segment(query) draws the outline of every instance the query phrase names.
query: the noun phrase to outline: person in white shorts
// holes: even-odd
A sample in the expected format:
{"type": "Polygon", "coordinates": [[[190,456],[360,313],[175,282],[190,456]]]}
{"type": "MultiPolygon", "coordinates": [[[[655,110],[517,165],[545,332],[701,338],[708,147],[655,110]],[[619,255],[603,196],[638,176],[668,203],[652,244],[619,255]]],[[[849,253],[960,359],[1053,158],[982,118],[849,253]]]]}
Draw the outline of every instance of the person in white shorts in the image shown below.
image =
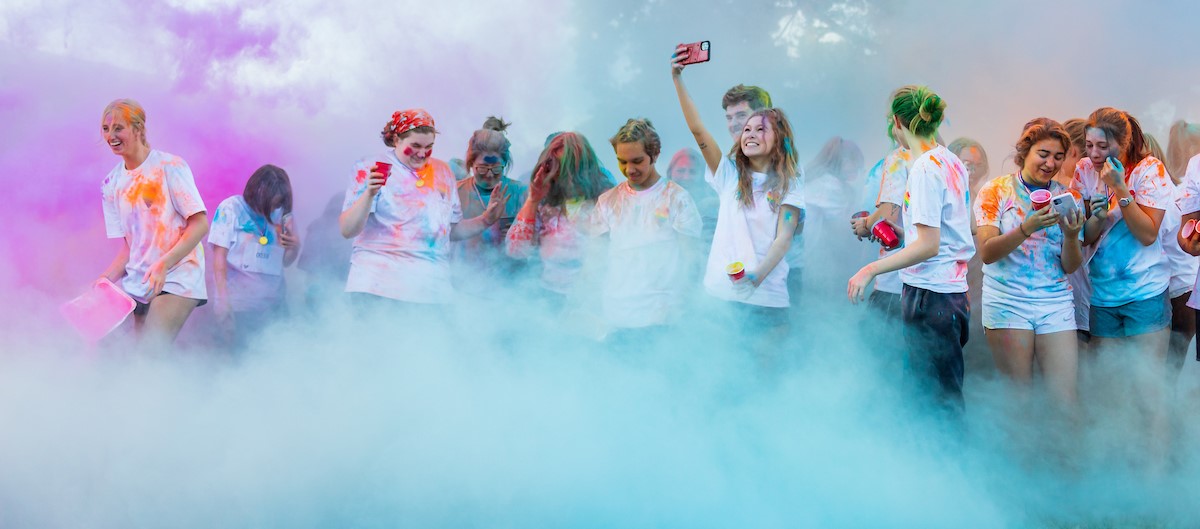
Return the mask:
{"type": "Polygon", "coordinates": [[[998,370],[1021,387],[1031,385],[1036,365],[1060,403],[1073,408],[1077,400],[1076,384],[1078,368],[1074,301],[1067,276],[1082,264],[1082,251],[1080,237],[1084,216],[1079,206],[1063,217],[1051,204],[1035,210],[1030,197],[1034,191],[1043,190],[1054,196],[1067,194],[1079,205],[1079,196],[1053,180],[1070,146],[1069,135],[1058,122],[1043,117],[1028,122],[1015,146],[1018,172],[993,179],[982,187],[974,202],[974,212],[978,226],[977,247],[983,261],[982,322],[998,370]]]}

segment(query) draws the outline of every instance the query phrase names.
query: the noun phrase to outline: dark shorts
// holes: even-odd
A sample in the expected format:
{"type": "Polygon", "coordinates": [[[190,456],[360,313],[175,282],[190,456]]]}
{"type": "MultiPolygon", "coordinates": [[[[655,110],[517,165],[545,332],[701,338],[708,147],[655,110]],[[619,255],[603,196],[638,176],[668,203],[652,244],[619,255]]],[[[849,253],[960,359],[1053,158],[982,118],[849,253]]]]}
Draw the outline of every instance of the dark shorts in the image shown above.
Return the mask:
{"type": "MultiPolygon", "coordinates": [[[[135,299],[135,307],[132,313],[137,316],[145,316],[149,310],[149,303],[144,303],[135,299]]],[[[196,308],[207,304],[207,299],[185,298],[187,299],[191,299],[197,302],[196,308]]],[[[162,294],[168,294],[181,297],[180,295],[164,291],[162,294]]]]}
{"type": "Polygon", "coordinates": [[[762,329],[783,327],[790,324],[789,307],[768,307],[737,302],[728,302],[735,315],[736,321],[741,321],[745,329],[751,332],[756,329],[762,329]]]}
{"type": "Polygon", "coordinates": [[[1147,299],[1128,303],[1115,307],[1099,307],[1093,304],[1090,310],[1090,333],[1094,336],[1102,338],[1123,338],[1156,332],[1170,327],[1172,311],[1168,291],[1147,299]]]}

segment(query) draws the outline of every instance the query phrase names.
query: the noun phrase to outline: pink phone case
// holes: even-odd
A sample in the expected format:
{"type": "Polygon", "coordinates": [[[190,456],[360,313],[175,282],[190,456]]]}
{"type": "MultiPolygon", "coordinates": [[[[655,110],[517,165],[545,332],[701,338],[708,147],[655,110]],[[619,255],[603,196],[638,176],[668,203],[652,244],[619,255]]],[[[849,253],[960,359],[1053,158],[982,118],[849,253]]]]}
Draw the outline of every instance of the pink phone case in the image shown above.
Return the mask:
{"type": "Polygon", "coordinates": [[[688,56],[681,64],[686,65],[707,62],[710,60],[710,41],[702,41],[685,45],[688,56]]]}

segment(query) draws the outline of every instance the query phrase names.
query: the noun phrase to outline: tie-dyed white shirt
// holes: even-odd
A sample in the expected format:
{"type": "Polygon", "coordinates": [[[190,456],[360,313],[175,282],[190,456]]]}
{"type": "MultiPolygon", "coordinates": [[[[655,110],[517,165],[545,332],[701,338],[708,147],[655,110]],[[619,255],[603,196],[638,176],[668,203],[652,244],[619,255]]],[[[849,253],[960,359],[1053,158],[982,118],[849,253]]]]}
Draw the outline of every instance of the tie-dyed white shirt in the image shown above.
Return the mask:
{"type": "Polygon", "coordinates": [[[276,230],[283,215],[282,209],[275,210],[270,220],[250,209],[242,195],[234,195],[222,201],[214,212],[208,238],[210,244],[227,249],[226,288],[233,311],[268,310],[279,306],[285,299],[284,264],[285,249],[279,242],[278,234],[276,230]],[[261,243],[265,236],[266,244],[261,243]]]}
{"type": "Polygon", "coordinates": [[[910,245],[918,241],[916,225],[939,228],[940,236],[937,255],[900,271],[903,284],[941,293],[964,293],[968,292],[967,275],[968,261],[974,256],[975,248],[971,228],[972,222],[969,204],[968,174],[960,159],[943,146],[939,145],[915,159],[908,173],[907,187],[902,211],[906,245],[910,245]]]}
{"type": "Polygon", "coordinates": [[[380,155],[363,159],[356,163],[343,206],[344,212],[366,191],[369,174],[377,161],[393,164],[390,176],[373,201],[363,230],[354,240],[346,291],[366,293],[412,303],[437,304],[449,303],[453,294],[449,262],[449,234],[454,224],[463,220],[454,176],[448,165],[440,160],[430,159],[424,167],[415,172],[401,163],[390,148],[380,155]]]}
{"type": "Polygon", "coordinates": [[[608,263],[603,290],[603,313],[609,324],[618,327],[639,327],[669,323],[678,318],[685,295],[688,276],[687,245],[700,237],[703,224],[697,208],[689,193],[673,181],[663,177],[650,188],[638,192],[625,181],[601,195],[589,222],[589,233],[594,236],[609,233],[608,263]]]}
{"type": "MultiPolygon", "coordinates": [[[[122,161],[107,175],[102,186],[105,225],[108,238],[125,238],[131,252],[120,286],[131,296],[143,302],[148,302],[150,285],[142,279],[151,266],[169,252],[182,237],[189,217],[206,210],[188,165],[179,157],[153,149],[138,168],[126,170],[122,161]]],[[[202,245],[198,244],[167,272],[163,292],[200,300],[207,299],[202,245]]]]}
{"type": "MultiPolygon", "coordinates": [[[[1082,158],[1077,165],[1071,187],[1085,199],[1105,195],[1109,197],[1109,209],[1105,226],[1109,229],[1096,244],[1096,251],[1088,266],[1092,287],[1092,305],[1100,307],[1115,307],[1129,303],[1149,299],[1169,289],[1170,268],[1164,257],[1164,252],[1158,238],[1149,246],[1142,245],[1128,229],[1114,193],[1103,183],[1089,158],[1082,158]]],[[[1137,204],[1165,211],[1174,197],[1174,187],[1162,162],[1149,155],[1127,173],[1125,181],[1137,204]]]]}
{"type": "MultiPolygon", "coordinates": [[[[1033,301],[1073,303],[1073,294],[1061,261],[1064,233],[1058,224],[1037,231],[1023,241],[1018,247],[996,262],[983,265],[983,295],[985,300],[994,299],[1017,303],[1033,301]]],[[[981,188],[975,202],[974,213],[979,227],[990,226],[999,229],[1001,236],[1019,228],[1032,208],[1030,193],[1016,173],[994,178],[981,188]]],[[[1069,192],[1063,185],[1052,181],[1048,190],[1055,196],[1069,192]]],[[[1079,201],[1078,193],[1070,192],[1079,201]]]]}
{"type": "MultiPolygon", "coordinates": [[[[1179,192],[1177,196],[1177,202],[1181,215],[1186,215],[1200,211],[1200,154],[1190,159],[1186,167],[1186,171],[1181,183],[1179,192]]],[[[1192,295],[1188,302],[1188,306],[1194,309],[1200,309],[1200,302],[1197,298],[1197,292],[1200,292],[1200,276],[1197,276],[1192,295]]],[[[1172,241],[1173,244],[1178,245],[1178,241],[1172,241]]]]}
{"type": "Polygon", "coordinates": [[[765,258],[775,237],[782,205],[790,205],[802,211],[806,208],[803,192],[803,181],[798,177],[793,179],[785,196],[778,197],[764,188],[769,175],[762,173],[751,173],[754,207],[748,208],[743,206],[738,196],[738,171],[735,163],[727,157],[722,157],[715,173],[706,174],[706,179],[719,196],[720,202],[717,224],[703,282],[707,292],[717,298],[760,306],[781,308],[790,306],[787,282],[789,267],[786,260],[782,259],[746,298],[741,294],[730,280],[726,272],[726,266],[734,262],[742,262],[747,270],[752,270],[765,258]]]}
{"type": "Polygon", "coordinates": [[[586,235],[583,231],[595,206],[592,200],[573,199],[560,207],[540,205],[537,210],[536,218],[532,223],[517,217],[506,236],[505,249],[508,256],[517,259],[528,259],[537,251],[542,266],[541,283],[543,288],[561,294],[568,294],[574,288],[581,273],[587,248],[586,235]]]}
{"type": "MultiPolygon", "coordinates": [[[[903,206],[908,176],[908,165],[912,160],[910,151],[900,146],[892,152],[882,161],[881,176],[873,204],[875,208],[884,203],[889,203],[899,207],[903,206]]],[[[899,270],[877,276],[875,282],[875,289],[884,292],[898,294],[902,293],[902,284],[899,270]]],[[[886,250],[880,244],[879,255],[880,259],[899,251],[903,246],[890,251],[886,250]]]]}

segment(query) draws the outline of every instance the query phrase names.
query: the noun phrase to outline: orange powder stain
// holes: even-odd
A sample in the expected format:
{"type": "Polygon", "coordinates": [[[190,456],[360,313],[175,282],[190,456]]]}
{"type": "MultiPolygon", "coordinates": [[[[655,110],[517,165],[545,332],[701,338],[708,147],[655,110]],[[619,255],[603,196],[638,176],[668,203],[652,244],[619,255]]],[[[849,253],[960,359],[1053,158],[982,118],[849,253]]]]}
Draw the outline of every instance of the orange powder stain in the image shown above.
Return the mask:
{"type": "Polygon", "coordinates": [[[979,205],[982,213],[984,224],[990,224],[998,222],[1000,206],[999,194],[996,186],[986,186],[981,192],[979,205]]]}
{"type": "Polygon", "coordinates": [[[125,200],[131,204],[135,204],[140,201],[147,207],[159,204],[163,204],[165,201],[161,179],[156,180],[143,177],[138,177],[126,191],[124,195],[125,200]]]}

